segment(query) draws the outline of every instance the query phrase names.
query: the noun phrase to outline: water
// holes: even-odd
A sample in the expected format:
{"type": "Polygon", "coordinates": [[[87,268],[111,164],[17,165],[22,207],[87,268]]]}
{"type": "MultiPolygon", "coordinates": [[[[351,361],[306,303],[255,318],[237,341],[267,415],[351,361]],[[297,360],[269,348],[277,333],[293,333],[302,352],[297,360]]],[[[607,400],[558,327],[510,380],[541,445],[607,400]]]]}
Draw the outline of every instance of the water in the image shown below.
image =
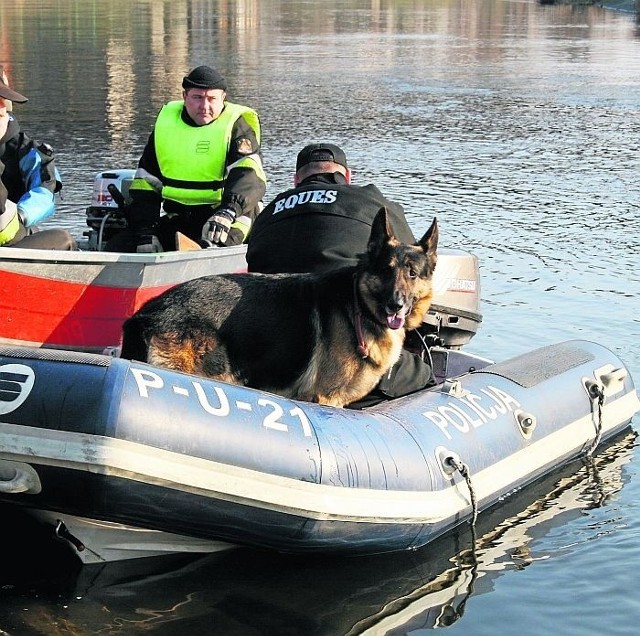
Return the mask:
{"type": "MultiPolygon", "coordinates": [[[[601,342],[621,356],[640,385],[640,194],[638,148],[640,133],[640,28],[633,12],[522,1],[334,0],[143,1],[45,0],[0,4],[0,61],[10,68],[15,87],[31,99],[14,109],[27,131],[54,144],[66,184],[56,223],[81,234],[95,172],[135,166],[161,103],[178,96],[181,77],[195,64],[213,63],[228,77],[231,99],[256,107],[262,118],[269,197],[291,184],[295,155],[305,143],[320,140],[338,142],[347,150],[356,183],[375,182],[386,195],[404,204],[416,235],[437,215],[444,247],[464,247],[476,253],[481,263],[483,324],[468,348],[497,360],[573,337],[601,342]]],[[[437,624],[452,634],[632,634],[640,620],[640,600],[635,583],[640,562],[640,460],[634,438],[617,444],[596,471],[579,463],[480,519],[477,562],[469,555],[470,537],[467,527],[416,553],[354,560],[304,560],[246,551],[198,559],[181,557],[152,564],[78,571],[57,546],[39,542],[32,529],[3,528],[3,568],[0,572],[0,634],[127,634],[146,631],[164,634],[423,634],[437,624]]]]}

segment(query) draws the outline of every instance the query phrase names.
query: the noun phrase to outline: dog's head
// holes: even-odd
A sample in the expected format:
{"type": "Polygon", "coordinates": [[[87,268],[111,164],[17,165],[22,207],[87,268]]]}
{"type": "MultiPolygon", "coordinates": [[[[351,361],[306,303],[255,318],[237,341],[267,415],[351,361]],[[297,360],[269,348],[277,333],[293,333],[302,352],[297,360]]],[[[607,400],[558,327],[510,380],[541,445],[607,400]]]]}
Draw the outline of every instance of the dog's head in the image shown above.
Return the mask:
{"type": "Polygon", "coordinates": [[[395,238],[389,222],[386,209],[382,207],[374,219],[366,252],[360,260],[359,273],[361,300],[378,322],[392,329],[413,329],[420,325],[431,303],[432,293],[432,279],[437,259],[438,226],[435,217],[425,235],[414,245],[403,244],[395,238]]]}

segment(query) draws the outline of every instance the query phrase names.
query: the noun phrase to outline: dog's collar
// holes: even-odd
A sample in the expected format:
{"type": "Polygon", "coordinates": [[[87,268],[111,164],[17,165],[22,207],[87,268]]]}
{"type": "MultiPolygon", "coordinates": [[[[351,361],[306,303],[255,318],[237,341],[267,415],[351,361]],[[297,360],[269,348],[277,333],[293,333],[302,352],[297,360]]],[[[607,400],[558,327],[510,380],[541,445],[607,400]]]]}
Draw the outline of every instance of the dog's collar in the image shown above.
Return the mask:
{"type": "Polygon", "coordinates": [[[362,324],[362,312],[358,301],[357,286],[358,279],[356,274],[354,274],[353,279],[354,310],[354,323],[358,344],[358,350],[364,360],[368,357],[368,347],[364,339],[362,324]]]}

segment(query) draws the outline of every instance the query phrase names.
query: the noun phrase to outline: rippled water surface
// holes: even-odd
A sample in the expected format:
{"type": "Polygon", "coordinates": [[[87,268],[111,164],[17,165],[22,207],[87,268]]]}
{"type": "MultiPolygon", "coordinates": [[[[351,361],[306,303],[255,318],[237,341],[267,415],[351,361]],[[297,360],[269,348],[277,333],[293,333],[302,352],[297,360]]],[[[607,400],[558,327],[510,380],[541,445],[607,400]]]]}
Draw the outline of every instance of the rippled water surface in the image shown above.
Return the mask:
{"type": "MultiPolygon", "coordinates": [[[[31,99],[14,109],[27,131],[54,144],[66,185],[56,222],[81,235],[95,172],[104,169],[134,167],[162,102],[179,96],[181,77],[200,62],[216,65],[229,79],[231,99],[254,106],[261,114],[269,196],[290,185],[297,150],[312,140],[340,142],[347,152],[357,183],[375,182],[386,195],[403,203],[417,235],[437,216],[444,246],[469,249],[478,255],[481,264],[483,325],[468,348],[498,360],[570,337],[597,341],[612,349],[625,361],[640,385],[640,195],[638,142],[640,138],[640,28],[634,12],[522,1],[425,1],[148,0],[0,2],[0,62],[8,67],[15,87],[31,99]]],[[[1,534],[10,568],[0,575],[0,634],[125,634],[144,631],[166,634],[420,634],[437,625],[455,634],[634,634],[640,621],[640,506],[637,446],[633,437],[618,442],[595,468],[577,464],[481,519],[476,562],[469,553],[469,534],[465,528],[416,553],[360,560],[301,561],[244,551],[203,559],[170,559],[152,571],[73,571],[53,545],[42,547],[28,535],[1,534]]]]}

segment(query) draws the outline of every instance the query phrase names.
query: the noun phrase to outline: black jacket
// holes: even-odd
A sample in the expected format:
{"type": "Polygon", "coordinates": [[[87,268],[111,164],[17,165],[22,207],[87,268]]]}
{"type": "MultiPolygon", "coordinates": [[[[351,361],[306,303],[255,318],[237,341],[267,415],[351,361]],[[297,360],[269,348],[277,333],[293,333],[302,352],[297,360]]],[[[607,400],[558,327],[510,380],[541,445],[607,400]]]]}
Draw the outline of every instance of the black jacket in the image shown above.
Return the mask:
{"type": "Polygon", "coordinates": [[[0,160],[0,215],[5,212],[5,208],[7,197],[7,191],[1,178],[4,171],[4,164],[0,160]]]}
{"type": "Polygon", "coordinates": [[[348,184],[340,173],[328,174],[324,173],[309,177],[298,186],[275,197],[258,216],[248,237],[247,263],[249,271],[269,273],[286,272],[321,272],[345,265],[356,264],[356,255],[365,251],[374,218],[381,207],[386,207],[396,238],[405,243],[415,243],[415,239],[406,219],[401,206],[385,198],[375,185],[357,186],[348,184]]]}
{"type": "Polygon", "coordinates": [[[7,192],[8,199],[19,205],[27,227],[34,225],[52,216],[55,212],[54,195],[62,186],[56,169],[53,149],[47,144],[31,139],[21,128],[15,117],[11,113],[9,124],[5,133],[0,139],[0,157],[5,167],[2,180],[7,192]],[[30,197],[24,197],[28,192],[30,197]]]}

